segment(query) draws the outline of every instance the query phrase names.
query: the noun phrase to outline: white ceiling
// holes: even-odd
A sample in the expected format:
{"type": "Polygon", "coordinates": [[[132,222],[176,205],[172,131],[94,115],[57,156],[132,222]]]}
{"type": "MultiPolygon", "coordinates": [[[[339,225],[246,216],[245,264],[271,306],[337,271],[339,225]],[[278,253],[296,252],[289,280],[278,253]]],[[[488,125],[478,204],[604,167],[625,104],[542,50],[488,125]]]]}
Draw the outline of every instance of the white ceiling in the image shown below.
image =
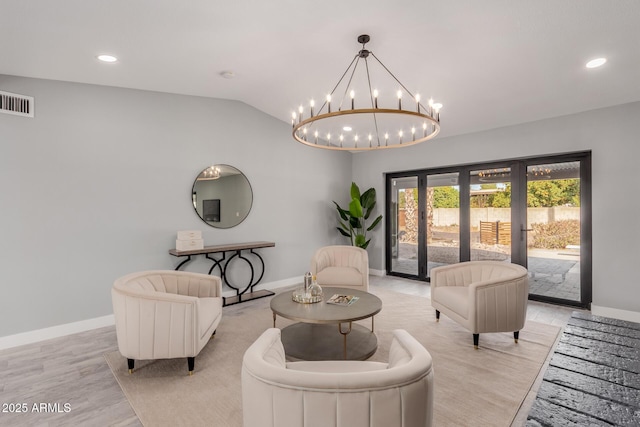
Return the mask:
{"type": "Polygon", "coordinates": [[[636,101],[640,101],[640,0],[330,0],[316,1],[294,0],[187,0],[0,0],[0,74],[5,74],[239,100],[289,123],[293,109],[312,98],[323,100],[361,47],[356,41],[358,34],[371,34],[372,41],[366,46],[412,91],[444,103],[441,115],[442,135],[449,136],[636,101]],[[584,63],[601,55],[609,59],[600,69],[587,70],[584,63]],[[120,58],[116,64],[102,64],[94,56],[107,52],[120,58]],[[223,79],[219,73],[229,70],[235,73],[235,79],[223,79]]]}

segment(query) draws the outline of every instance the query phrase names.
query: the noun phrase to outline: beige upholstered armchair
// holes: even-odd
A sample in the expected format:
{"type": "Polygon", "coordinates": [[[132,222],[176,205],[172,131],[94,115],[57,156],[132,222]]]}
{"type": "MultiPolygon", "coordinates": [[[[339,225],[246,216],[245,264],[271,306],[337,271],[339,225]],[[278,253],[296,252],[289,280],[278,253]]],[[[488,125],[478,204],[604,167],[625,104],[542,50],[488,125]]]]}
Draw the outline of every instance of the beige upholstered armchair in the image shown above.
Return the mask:
{"type": "Polygon", "coordinates": [[[324,287],[335,287],[352,288],[363,291],[368,292],[369,284],[369,269],[368,254],[366,250],[353,246],[347,246],[337,245],[324,247],[317,250],[311,261],[311,273],[316,276],[318,284],[324,287]]]}
{"type": "Polygon", "coordinates": [[[478,349],[479,334],[491,332],[514,332],[514,342],[518,343],[519,331],[525,325],[528,296],[528,281],[527,270],[523,267],[515,264],[493,261],[471,261],[433,268],[431,272],[431,302],[436,311],[436,318],[439,319],[441,312],[472,332],[474,347],[478,349]]]}
{"type": "Polygon", "coordinates": [[[388,363],[365,361],[316,361],[286,362],[279,329],[272,328],[264,332],[246,351],[243,359],[242,376],[243,419],[244,427],[336,427],[340,426],[359,427],[387,426],[410,427],[420,427],[431,426],[433,417],[434,375],[431,356],[423,346],[404,330],[393,330],[394,337],[390,348],[388,363]]]}
{"type": "Polygon", "coordinates": [[[133,372],[135,360],[179,358],[187,357],[189,374],[193,374],[195,357],[209,341],[221,320],[222,310],[221,279],[217,277],[203,274],[175,271],[162,271],[158,270],[133,273],[115,280],[112,290],[112,298],[119,351],[128,361],[129,373],[133,372]]]}

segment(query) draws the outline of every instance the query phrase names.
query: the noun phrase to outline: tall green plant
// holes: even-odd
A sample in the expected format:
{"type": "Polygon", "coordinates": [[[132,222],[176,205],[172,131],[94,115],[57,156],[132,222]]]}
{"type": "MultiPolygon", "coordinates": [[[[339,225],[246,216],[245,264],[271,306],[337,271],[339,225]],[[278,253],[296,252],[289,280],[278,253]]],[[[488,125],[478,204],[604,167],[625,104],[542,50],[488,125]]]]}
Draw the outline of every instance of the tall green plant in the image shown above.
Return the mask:
{"type": "Polygon", "coordinates": [[[382,219],[382,215],[380,215],[367,227],[366,222],[369,218],[376,204],[376,192],[374,188],[370,188],[361,194],[359,188],[354,181],[352,183],[350,192],[351,198],[348,209],[343,209],[334,201],[341,220],[337,229],[342,235],[350,238],[351,245],[366,249],[369,244],[371,239],[367,239],[366,232],[374,229],[382,219]]]}

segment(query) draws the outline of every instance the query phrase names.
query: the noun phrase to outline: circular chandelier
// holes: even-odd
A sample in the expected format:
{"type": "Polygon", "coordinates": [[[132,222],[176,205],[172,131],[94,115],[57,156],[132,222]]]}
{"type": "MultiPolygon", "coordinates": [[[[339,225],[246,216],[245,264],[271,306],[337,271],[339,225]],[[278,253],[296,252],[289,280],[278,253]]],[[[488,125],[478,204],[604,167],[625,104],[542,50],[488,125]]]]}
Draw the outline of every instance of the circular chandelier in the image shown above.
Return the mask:
{"type": "Polygon", "coordinates": [[[420,95],[411,93],[365,45],[371,38],[367,35],[360,35],[357,40],[363,48],[357,53],[333,89],[326,96],[325,100],[316,112],[314,99],[310,100],[308,109],[302,106],[292,113],[292,134],[295,140],[308,146],[334,150],[359,151],[400,147],[414,145],[434,138],[440,132],[440,110],[443,106],[429,98],[426,106],[422,104],[420,95]],[[372,79],[377,82],[385,78],[391,81],[391,85],[397,85],[397,91],[393,94],[385,96],[372,86],[372,79]],[[374,58],[380,68],[370,67],[370,57],[374,58]],[[358,69],[359,64],[365,65],[358,69]]]}

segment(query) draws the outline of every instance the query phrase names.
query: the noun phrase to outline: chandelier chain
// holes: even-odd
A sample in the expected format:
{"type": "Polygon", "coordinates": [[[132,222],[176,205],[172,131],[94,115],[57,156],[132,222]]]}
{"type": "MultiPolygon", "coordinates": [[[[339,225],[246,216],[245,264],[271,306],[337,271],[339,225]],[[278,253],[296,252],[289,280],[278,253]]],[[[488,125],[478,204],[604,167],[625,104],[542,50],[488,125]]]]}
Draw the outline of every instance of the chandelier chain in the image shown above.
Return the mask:
{"type": "MultiPolygon", "coordinates": [[[[347,84],[345,87],[345,91],[342,97],[339,108],[342,109],[342,107],[343,103],[347,96],[347,92],[351,86],[352,80],[359,63],[360,59],[359,55],[356,55],[355,59],[354,57],[355,64],[352,71],[347,84]]],[[[338,82],[338,86],[341,83],[342,79],[338,82]]]]}
{"type": "MultiPolygon", "coordinates": [[[[371,103],[371,108],[373,109],[375,108],[373,92],[372,90],[368,62],[366,56],[364,60],[365,64],[366,72],[369,91],[371,103]]],[[[374,112],[373,117],[375,131],[378,147],[380,146],[380,139],[377,118],[377,116],[374,112]]],[[[364,42],[363,47],[364,49],[364,42]]],[[[371,147],[371,140],[370,145],[371,147]]]]}
{"type": "MultiPolygon", "coordinates": [[[[331,89],[330,95],[334,96],[333,95],[336,89],[337,89],[344,78],[346,74],[347,74],[351,67],[358,58],[358,55],[355,55],[353,59],[336,84],[332,90],[331,89]]],[[[326,99],[321,106],[318,112],[319,113],[320,113],[327,103],[326,99]]],[[[342,102],[341,100],[340,109],[342,106],[342,102]]],[[[344,97],[343,95],[343,99],[344,101],[344,97]]]]}

